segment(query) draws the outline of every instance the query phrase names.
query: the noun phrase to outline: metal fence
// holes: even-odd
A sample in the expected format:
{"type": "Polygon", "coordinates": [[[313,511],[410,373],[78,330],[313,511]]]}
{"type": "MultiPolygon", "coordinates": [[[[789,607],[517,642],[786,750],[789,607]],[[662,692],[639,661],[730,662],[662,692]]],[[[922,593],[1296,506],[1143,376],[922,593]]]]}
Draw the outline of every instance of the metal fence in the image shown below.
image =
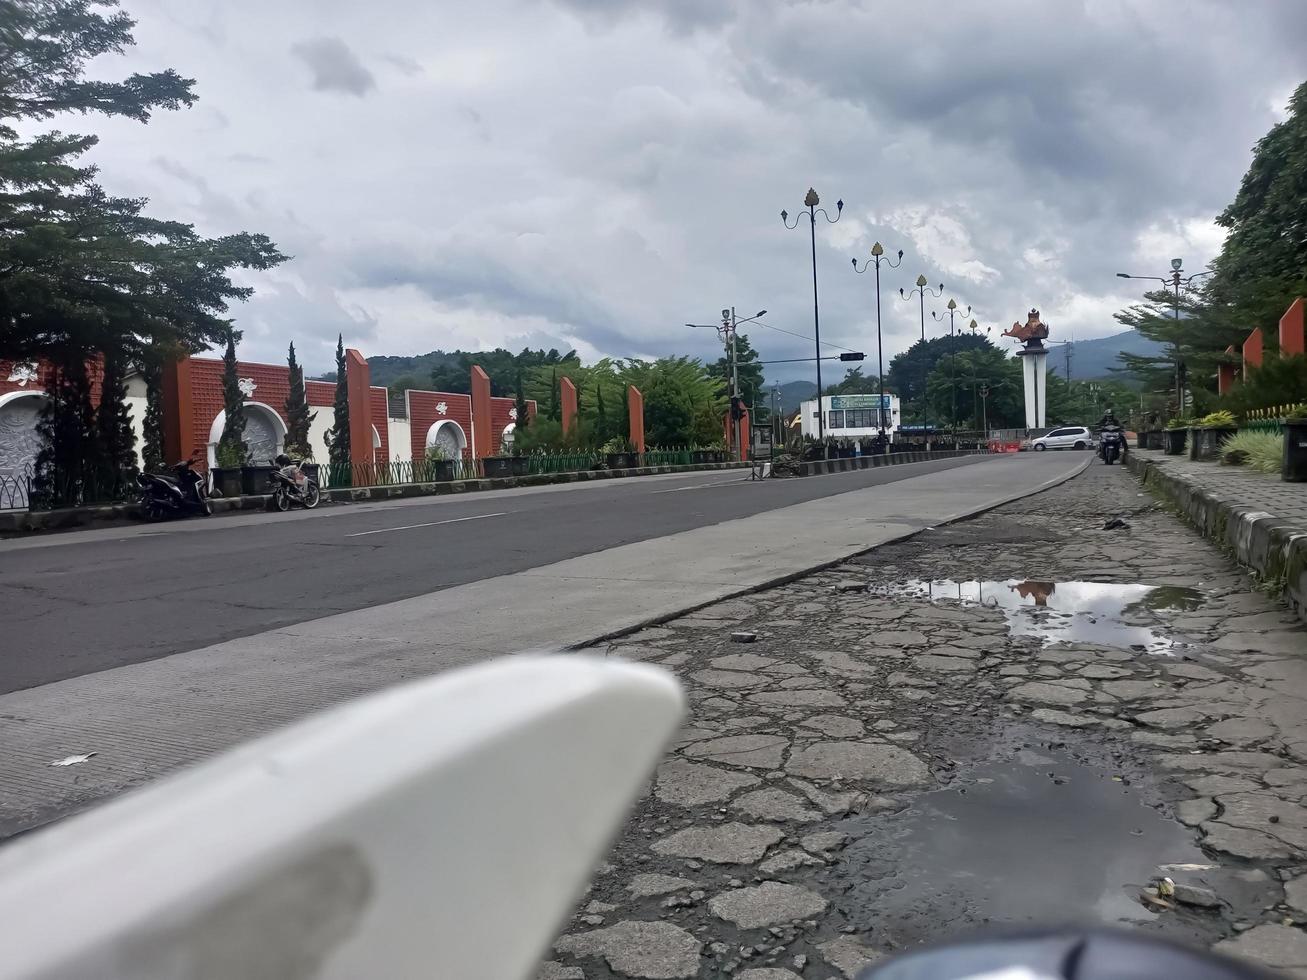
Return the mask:
{"type": "Polygon", "coordinates": [[[49,510],[57,508],[129,502],[136,499],[139,491],[134,472],[109,473],[93,471],[75,474],[52,473],[39,480],[30,462],[18,467],[0,470],[0,510],[49,510]]]}
{"type": "Polygon", "coordinates": [[[689,465],[693,463],[692,453],[696,451],[688,447],[660,449],[647,450],[644,456],[643,464],[649,466],[672,465],[689,465]]]}
{"type": "Polygon", "coordinates": [[[572,472],[593,469],[604,459],[598,452],[544,452],[528,454],[528,473],[533,475],[572,472]]]}

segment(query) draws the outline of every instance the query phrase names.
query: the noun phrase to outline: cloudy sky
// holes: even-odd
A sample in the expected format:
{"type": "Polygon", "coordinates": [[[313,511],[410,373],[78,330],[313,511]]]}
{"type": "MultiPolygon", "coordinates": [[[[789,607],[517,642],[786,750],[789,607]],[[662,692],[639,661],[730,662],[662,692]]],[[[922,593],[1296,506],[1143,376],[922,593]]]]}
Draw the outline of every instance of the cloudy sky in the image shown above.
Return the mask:
{"type": "MultiPolygon", "coordinates": [[[[808,230],[782,228],[780,210],[797,211],[810,184],[827,204],[846,202],[840,223],[817,229],[823,340],[865,351],[875,371],[874,283],[849,268],[878,238],[904,265],[882,273],[886,360],[920,336],[917,305],[897,297],[921,273],[947,290],[927,311],[954,297],[996,332],[1038,305],[1058,340],[1116,333],[1111,314],[1135,296],[1116,271],[1165,274],[1174,255],[1198,271],[1222,240],[1211,219],[1231,200],[1255,142],[1280,117],[1290,90],[1307,76],[1307,5],[1296,0],[957,2],[714,0],[372,0],[124,0],[138,24],[136,49],[94,67],[107,76],[171,66],[197,80],[197,107],[140,124],[95,121],[104,183],[112,192],[150,197],[153,213],[194,222],[202,232],[263,231],[295,258],[277,271],[252,277],[258,295],[237,311],[245,359],[279,360],[293,339],[312,372],[328,367],[337,332],[367,354],[504,346],[576,347],[585,356],[715,355],[715,335],[682,324],[713,321],[723,306],[769,311],[766,323],[810,338],[812,323],[808,230]]],[[[809,356],[811,344],[776,330],[749,330],[767,359],[809,356]]],[[[809,376],[810,366],[790,366],[772,377],[809,376]]]]}

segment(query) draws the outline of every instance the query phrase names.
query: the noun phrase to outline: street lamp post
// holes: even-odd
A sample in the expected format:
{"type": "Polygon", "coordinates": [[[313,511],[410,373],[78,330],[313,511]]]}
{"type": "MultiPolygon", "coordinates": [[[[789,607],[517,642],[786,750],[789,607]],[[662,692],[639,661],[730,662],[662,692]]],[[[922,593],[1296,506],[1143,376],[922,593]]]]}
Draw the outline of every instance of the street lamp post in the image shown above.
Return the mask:
{"type": "Polygon", "coordinates": [[[1118,278],[1157,281],[1173,290],[1173,308],[1174,318],[1177,328],[1177,340],[1172,344],[1175,367],[1175,387],[1177,416],[1184,415],[1183,364],[1181,359],[1178,338],[1178,331],[1180,316],[1180,298],[1182,286],[1187,290],[1192,282],[1200,277],[1213,274],[1213,270],[1193,274],[1187,277],[1183,276],[1183,259],[1174,257],[1171,261],[1171,274],[1165,277],[1151,276],[1141,276],[1124,273],[1116,273],[1118,278]]]}
{"type": "MultiPolygon", "coordinates": [[[[814,190],[810,187],[803,201],[810,223],[810,233],[814,312],[814,336],[816,359],[818,425],[818,437],[825,455],[824,432],[824,413],[822,404],[821,363],[817,274],[815,247],[815,217],[819,210],[828,223],[836,223],[842,214],[843,200],[836,200],[837,216],[832,219],[824,208],[819,209],[820,198],[814,190]]],[[[790,229],[797,228],[804,213],[799,212],[793,225],[788,222],[788,211],[782,210],[781,215],[784,226],[790,229]]]]}
{"type": "Polygon", "coordinates": [[[885,259],[883,246],[877,240],[871,250],[872,258],[859,269],[857,258],[851,260],[854,271],[860,274],[864,273],[868,267],[874,267],[875,273],[877,328],[878,372],[879,399],[878,404],[878,436],[881,453],[887,452],[887,442],[885,428],[885,399],[880,290],[880,268],[883,260],[890,268],[896,268],[900,265],[904,254],[901,248],[897,253],[897,262],[885,259]]]}
{"type": "Polygon", "coordinates": [[[918,276],[916,282],[916,288],[906,293],[901,286],[899,290],[902,299],[907,300],[914,294],[918,295],[921,330],[921,340],[925,341],[925,325],[924,296],[928,293],[936,298],[941,297],[944,286],[941,282],[938,286],[938,291],[929,288],[924,274],[918,276]]]}
{"type": "MultiPolygon", "coordinates": [[[[686,327],[702,329],[715,329],[724,343],[728,365],[728,384],[733,406],[739,394],[736,339],[738,326],[757,320],[766,314],[767,310],[761,310],[753,316],[742,320],[736,318],[735,307],[721,310],[723,324],[719,325],[685,323],[686,327]]],[[[735,460],[741,459],[738,425],[732,416],[730,430],[730,449],[735,460]]]]}
{"type": "MultiPolygon", "coordinates": [[[[956,445],[956,351],[954,319],[959,308],[955,299],[951,298],[946,306],[950,329],[950,373],[951,407],[950,420],[953,440],[956,445]]],[[[944,315],[932,310],[931,318],[938,322],[943,322],[944,315]]],[[[969,304],[961,315],[965,317],[970,315],[971,308],[969,304]]]]}

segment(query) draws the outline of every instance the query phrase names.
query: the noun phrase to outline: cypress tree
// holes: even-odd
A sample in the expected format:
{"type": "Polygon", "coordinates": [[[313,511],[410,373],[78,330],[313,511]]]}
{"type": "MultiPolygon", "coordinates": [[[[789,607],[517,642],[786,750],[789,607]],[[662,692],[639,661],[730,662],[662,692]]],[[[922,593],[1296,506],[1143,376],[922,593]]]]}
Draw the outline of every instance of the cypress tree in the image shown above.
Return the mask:
{"type": "Polygon", "coordinates": [[[308,406],[302,366],[297,361],[293,342],[289,344],[288,356],[289,392],[285,405],[287,423],[286,452],[294,457],[307,459],[311,458],[312,452],[309,437],[310,425],[316,413],[311,413],[308,406]]]}
{"type": "Polygon", "coordinates": [[[38,418],[37,433],[42,445],[36,457],[32,485],[33,502],[38,506],[47,508],[78,505],[86,500],[99,467],[94,413],[91,401],[91,387],[85,363],[79,356],[73,356],[54,370],[45,404],[38,418]]]}
{"type": "Polygon", "coordinates": [[[552,421],[561,421],[561,410],[559,402],[559,392],[557,376],[557,370],[555,367],[551,374],[551,381],[550,406],[548,416],[552,421]]]}
{"type": "Polygon", "coordinates": [[[217,449],[218,465],[225,467],[241,466],[246,460],[246,447],[244,442],[245,418],[244,411],[245,397],[239,386],[239,379],[236,355],[236,331],[229,326],[227,337],[227,345],[223,360],[224,427],[217,449]]]}
{"type": "Polygon", "coordinates": [[[515,431],[525,431],[530,422],[529,409],[524,392],[522,373],[519,369],[517,376],[515,411],[516,409],[515,431]]]}
{"type": "Polygon", "coordinates": [[[332,466],[349,466],[351,458],[350,423],[345,351],[343,347],[343,335],[338,335],[338,345],[336,353],[336,363],[337,367],[334,406],[335,416],[330,434],[329,451],[329,461],[332,466]]]}
{"type": "Polygon", "coordinates": [[[602,387],[597,381],[596,386],[596,440],[600,443],[606,442],[610,438],[602,392],[602,387]]]}
{"type": "Polygon", "coordinates": [[[96,493],[103,498],[117,498],[134,482],[137,471],[135,447],[135,433],[132,426],[130,408],[126,401],[126,360],[121,352],[108,352],[104,358],[104,368],[100,388],[100,401],[96,415],[97,447],[101,470],[96,493]]]}
{"type": "Polygon", "coordinates": [[[149,350],[142,358],[141,367],[146,389],[146,403],[143,421],[143,436],[142,455],[145,472],[159,473],[164,469],[163,446],[162,365],[154,350],[149,350]]]}

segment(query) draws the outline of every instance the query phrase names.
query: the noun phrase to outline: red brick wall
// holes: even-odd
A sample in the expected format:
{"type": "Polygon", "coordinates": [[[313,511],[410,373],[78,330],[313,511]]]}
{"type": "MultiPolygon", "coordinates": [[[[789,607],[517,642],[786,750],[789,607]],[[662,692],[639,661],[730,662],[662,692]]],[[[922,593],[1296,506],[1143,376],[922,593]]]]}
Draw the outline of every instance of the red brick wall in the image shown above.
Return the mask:
{"type": "MultiPolygon", "coordinates": [[[[223,409],[222,377],[223,369],[222,361],[208,358],[191,358],[193,421],[192,428],[193,446],[189,449],[199,460],[206,461],[210,432],[214,419],[223,409]]],[[[285,403],[289,393],[289,371],[285,365],[273,365],[237,361],[238,377],[252,379],[255,384],[254,394],[247,400],[261,403],[272,408],[285,424],[285,403]]]]}
{"type": "Polygon", "coordinates": [[[387,403],[387,388],[372,386],[370,392],[371,420],[380,438],[380,448],[376,450],[376,462],[387,462],[391,460],[389,449],[387,420],[388,416],[387,403]]]}
{"type": "Polygon", "coordinates": [[[463,394],[408,390],[407,394],[411,429],[411,450],[413,459],[422,460],[425,455],[427,433],[433,424],[445,419],[457,422],[463,431],[468,447],[464,454],[465,458],[470,458],[471,437],[471,400],[469,395],[463,394]],[[442,415],[436,411],[436,405],[442,402],[446,403],[446,413],[442,415]]]}
{"type": "MultiPolygon", "coordinates": [[[[497,454],[500,450],[502,443],[502,433],[504,428],[514,421],[509,414],[516,404],[515,398],[497,397],[491,397],[492,432],[491,449],[492,454],[497,454]]],[[[528,400],[527,404],[529,416],[534,417],[536,410],[536,401],[528,400]]]]}
{"type": "MultiPolygon", "coordinates": [[[[44,391],[49,387],[53,370],[50,364],[44,361],[37,361],[38,379],[21,386],[16,380],[12,382],[8,380],[14,369],[16,363],[31,363],[26,361],[20,362],[0,359],[0,396],[15,391],[44,391]]],[[[98,358],[87,363],[88,372],[91,384],[91,396],[93,405],[98,406],[100,398],[100,384],[103,374],[101,362],[98,358]]]]}
{"type": "Polygon", "coordinates": [[[310,407],[319,407],[334,408],[335,388],[335,382],[326,382],[305,380],[306,398],[310,407]]]}

